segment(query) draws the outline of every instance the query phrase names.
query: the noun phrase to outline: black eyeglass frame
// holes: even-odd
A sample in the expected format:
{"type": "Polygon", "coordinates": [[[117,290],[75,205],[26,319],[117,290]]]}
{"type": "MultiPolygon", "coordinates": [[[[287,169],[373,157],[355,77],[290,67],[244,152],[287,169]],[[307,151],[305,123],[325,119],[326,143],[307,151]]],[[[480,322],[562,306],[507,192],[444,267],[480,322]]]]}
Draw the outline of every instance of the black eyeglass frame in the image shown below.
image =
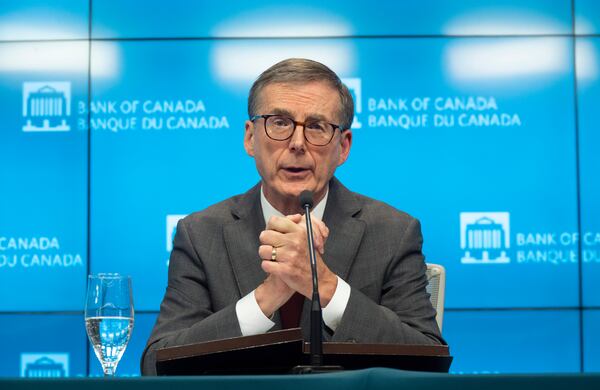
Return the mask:
{"type": "MultiPolygon", "coordinates": [[[[305,128],[307,122],[303,122],[297,121],[285,115],[277,114],[267,114],[263,115],[256,115],[250,118],[250,121],[254,122],[258,119],[264,119],[264,126],[265,134],[271,139],[278,141],[286,141],[292,137],[298,125],[303,125],[301,126],[305,128]],[[274,138],[268,133],[266,124],[269,117],[281,117],[289,119],[294,125],[293,130],[287,138],[281,139],[274,138]]],[[[309,141],[306,135],[306,131],[304,131],[304,137],[306,141],[310,144],[314,146],[325,146],[330,144],[335,135],[335,130],[339,128],[341,133],[342,131],[340,126],[329,122],[323,121],[314,121],[317,122],[325,122],[333,127],[333,131],[329,140],[324,144],[314,144],[313,142],[309,141]]]]}

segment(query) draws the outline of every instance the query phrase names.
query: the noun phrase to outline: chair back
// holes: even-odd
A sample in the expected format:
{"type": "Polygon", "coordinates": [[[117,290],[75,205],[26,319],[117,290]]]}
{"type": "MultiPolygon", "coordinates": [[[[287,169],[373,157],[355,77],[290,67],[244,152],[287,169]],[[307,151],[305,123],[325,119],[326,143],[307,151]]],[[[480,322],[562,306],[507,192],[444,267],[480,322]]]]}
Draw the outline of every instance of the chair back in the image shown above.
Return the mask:
{"type": "Polygon", "coordinates": [[[440,332],[442,329],[444,308],[445,290],[445,282],[446,274],[445,269],[442,265],[427,263],[426,275],[428,280],[427,291],[430,295],[430,300],[437,313],[436,318],[440,332]]]}

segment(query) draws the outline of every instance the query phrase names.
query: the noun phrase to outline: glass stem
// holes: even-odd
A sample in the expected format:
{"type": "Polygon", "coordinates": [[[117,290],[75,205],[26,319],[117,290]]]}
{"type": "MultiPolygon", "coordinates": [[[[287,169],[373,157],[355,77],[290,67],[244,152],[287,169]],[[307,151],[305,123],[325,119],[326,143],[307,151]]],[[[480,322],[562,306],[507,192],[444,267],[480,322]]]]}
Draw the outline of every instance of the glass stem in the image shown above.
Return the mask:
{"type": "Polygon", "coordinates": [[[113,365],[106,365],[103,367],[104,377],[111,377],[115,376],[115,371],[116,367],[113,365]]]}

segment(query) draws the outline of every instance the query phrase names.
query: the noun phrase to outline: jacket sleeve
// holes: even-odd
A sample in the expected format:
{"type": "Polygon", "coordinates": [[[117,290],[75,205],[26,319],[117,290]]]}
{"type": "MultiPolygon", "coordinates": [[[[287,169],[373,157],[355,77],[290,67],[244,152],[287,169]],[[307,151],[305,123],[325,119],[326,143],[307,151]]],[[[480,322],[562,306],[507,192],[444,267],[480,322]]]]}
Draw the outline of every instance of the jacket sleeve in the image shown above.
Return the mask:
{"type": "Polygon", "coordinates": [[[435,320],[436,313],[429,300],[429,295],[426,291],[427,281],[425,272],[426,268],[421,250],[422,244],[422,236],[418,220],[412,219],[399,242],[397,249],[387,269],[379,291],[375,294],[371,293],[368,295],[352,286],[350,297],[339,326],[331,336],[331,341],[367,343],[417,344],[445,344],[435,320]]]}
{"type": "Polygon", "coordinates": [[[179,222],[170,259],[167,290],[160,307],[160,313],[142,356],[141,369],[143,375],[156,375],[156,350],[165,347],[240,336],[241,332],[235,310],[235,302],[217,311],[212,308],[207,277],[202,261],[192,244],[185,219],[179,222]]]}

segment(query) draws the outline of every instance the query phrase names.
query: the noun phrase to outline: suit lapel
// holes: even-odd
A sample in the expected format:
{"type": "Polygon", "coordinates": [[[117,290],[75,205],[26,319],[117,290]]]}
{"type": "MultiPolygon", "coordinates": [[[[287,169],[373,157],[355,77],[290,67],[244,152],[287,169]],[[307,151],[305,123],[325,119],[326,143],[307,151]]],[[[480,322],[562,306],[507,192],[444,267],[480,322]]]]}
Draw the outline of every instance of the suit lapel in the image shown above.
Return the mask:
{"type": "Polygon", "coordinates": [[[234,221],[224,226],[224,238],[230,262],[237,282],[241,297],[245,296],[253,290],[266,278],[266,274],[261,268],[261,260],[258,255],[259,239],[259,234],[265,228],[264,223],[264,219],[260,203],[260,183],[240,197],[238,202],[232,209],[232,213],[235,219],[234,221]]]}
{"type": "Polygon", "coordinates": [[[355,198],[350,191],[345,188],[337,179],[333,178],[330,183],[329,194],[323,220],[330,230],[330,235],[326,242],[325,249],[324,260],[328,267],[337,275],[343,279],[347,279],[352,264],[354,260],[363,236],[365,228],[365,223],[361,220],[353,217],[361,210],[361,205],[355,198]]]}

